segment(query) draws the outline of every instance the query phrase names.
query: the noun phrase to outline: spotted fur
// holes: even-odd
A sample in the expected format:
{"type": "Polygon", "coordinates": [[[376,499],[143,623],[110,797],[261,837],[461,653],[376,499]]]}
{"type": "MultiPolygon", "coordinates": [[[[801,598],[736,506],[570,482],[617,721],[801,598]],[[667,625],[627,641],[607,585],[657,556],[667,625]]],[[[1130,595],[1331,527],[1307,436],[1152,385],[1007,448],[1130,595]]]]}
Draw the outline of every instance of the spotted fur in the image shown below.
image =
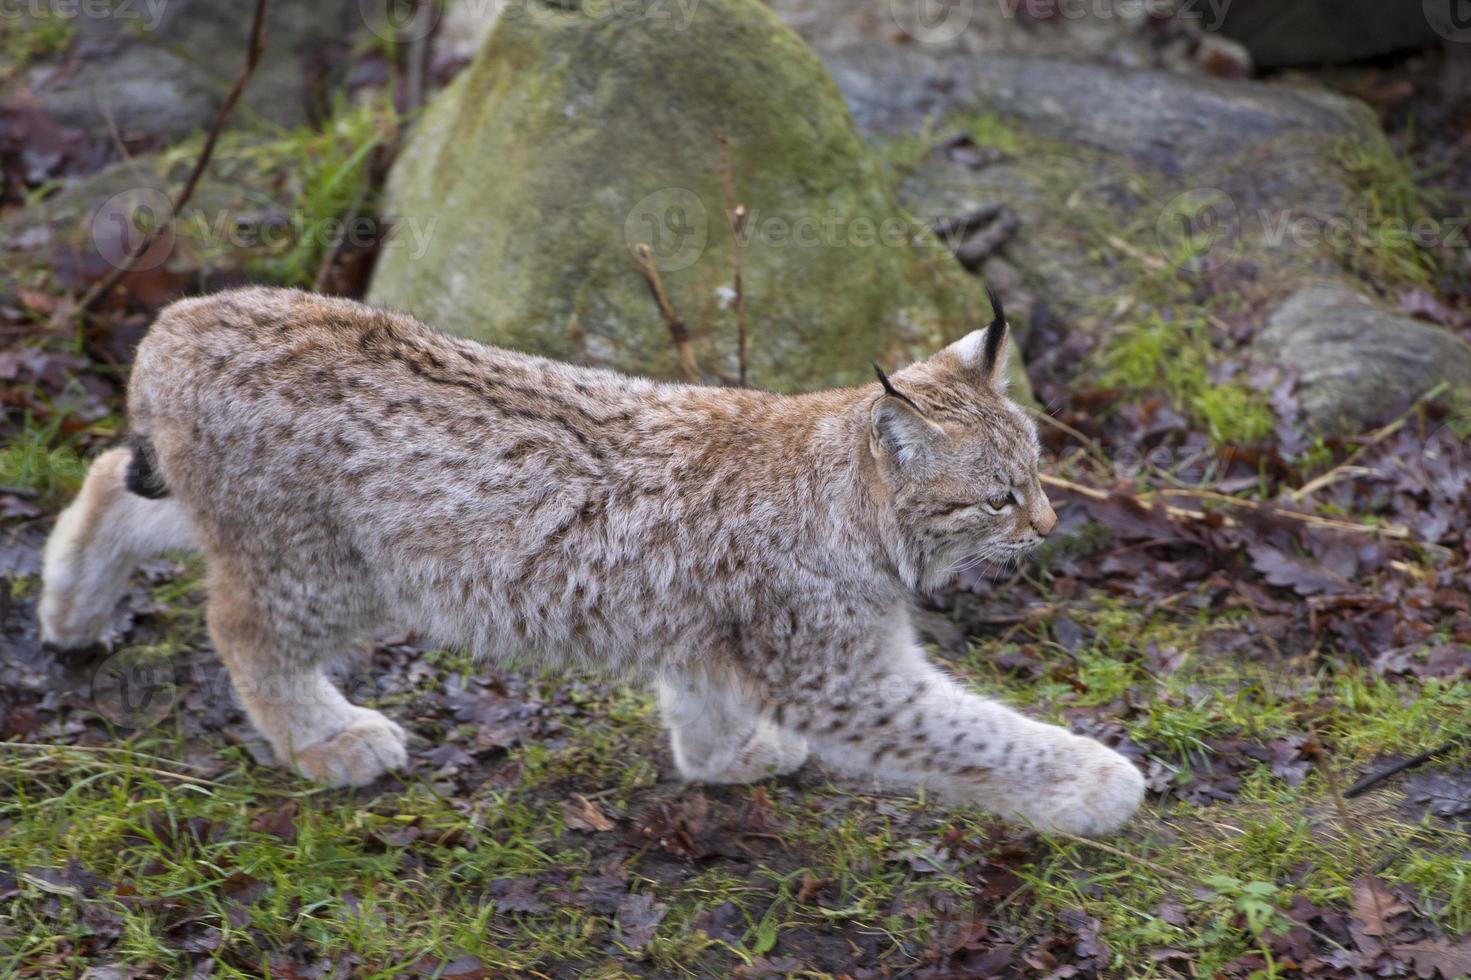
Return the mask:
{"type": "Polygon", "coordinates": [[[1143,783],[1134,766],[1109,749],[971,694],[921,655],[908,612],[913,591],[937,588],[970,560],[1020,561],[1057,521],[1036,477],[1038,450],[1032,422],[1002,391],[1005,327],[1001,320],[877,384],[796,396],[659,383],[549,361],[442,335],[404,315],[293,291],[250,289],[176,303],[163,312],[139,348],[128,399],[142,488],[170,494],[150,500],[125,491],[126,453],[103,455],[48,545],[42,613],[46,637],[71,646],[94,639],[135,562],[161,547],[197,544],[208,558],[210,633],[251,718],[281,756],[310,778],[360,785],[405,762],[404,731],[380,713],[348,703],[322,668],[385,618],[417,629],[428,643],[642,675],[656,684],[679,769],[689,779],[742,782],[797,768],[812,751],[831,767],[897,786],[919,786],[1039,825],[1088,834],[1114,830],[1136,809],[1143,783]]]}

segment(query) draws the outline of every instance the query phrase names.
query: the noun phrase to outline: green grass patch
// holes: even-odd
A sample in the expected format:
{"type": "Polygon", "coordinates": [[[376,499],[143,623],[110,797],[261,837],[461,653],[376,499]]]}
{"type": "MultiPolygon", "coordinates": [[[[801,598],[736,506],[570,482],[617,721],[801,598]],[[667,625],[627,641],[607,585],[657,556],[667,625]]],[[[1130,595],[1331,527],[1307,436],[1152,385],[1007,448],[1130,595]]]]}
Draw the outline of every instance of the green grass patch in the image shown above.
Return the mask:
{"type": "Polygon", "coordinates": [[[1212,380],[1209,369],[1214,359],[1209,326],[1199,319],[1172,322],[1152,313],[1139,322],[1122,328],[1111,337],[1103,350],[1103,384],[1135,392],[1163,393],[1178,411],[1204,427],[1216,445],[1240,445],[1260,442],[1271,433],[1274,417],[1263,395],[1235,380],[1212,380]]]}
{"type": "Polygon", "coordinates": [[[1345,137],[1336,144],[1334,153],[1348,175],[1363,211],[1351,233],[1334,237],[1334,245],[1346,267],[1380,286],[1396,282],[1427,287],[1441,268],[1435,251],[1416,238],[1436,238],[1442,225],[1431,216],[1443,202],[1436,195],[1418,183],[1407,161],[1397,155],[1386,140],[1367,141],[1345,137]]]}
{"type": "Polygon", "coordinates": [[[66,416],[58,413],[42,425],[29,416],[24,418],[19,430],[11,433],[0,448],[0,486],[12,487],[36,494],[40,502],[48,506],[58,506],[67,502],[79,490],[86,472],[87,462],[61,431],[66,416]]]}

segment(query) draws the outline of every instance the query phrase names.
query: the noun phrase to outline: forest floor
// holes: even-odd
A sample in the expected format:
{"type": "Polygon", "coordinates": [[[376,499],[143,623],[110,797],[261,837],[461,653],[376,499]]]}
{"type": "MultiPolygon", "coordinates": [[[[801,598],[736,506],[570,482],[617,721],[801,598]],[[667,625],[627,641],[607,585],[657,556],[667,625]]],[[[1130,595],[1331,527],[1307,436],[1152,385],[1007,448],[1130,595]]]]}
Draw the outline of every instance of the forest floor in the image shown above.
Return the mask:
{"type": "MultiPolygon", "coordinates": [[[[934,654],[976,689],[1116,746],[1145,770],[1151,793],[1138,819],[1116,838],[1096,843],[1004,825],[981,812],[833,778],[816,765],[752,787],[680,785],[648,694],[615,678],[549,674],[418,647],[411,633],[378,636],[341,670],[354,699],[383,709],[412,732],[410,768],[358,792],[315,788],[277,767],[240,712],[203,629],[202,565],[187,555],[146,565],[108,628],[105,652],[67,658],[42,649],[34,626],[42,541],[96,451],[121,441],[128,353],[160,304],[178,293],[250,280],[362,290],[362,253],[312,247],[220,274],[139,273],[85,319],[67,307],[102,271],[54,266],[0,292],[0,976],[443,977],[536,976],[1061,977],[1471,976],[1471,419],[1440,391],[1355,437],[1321,438],[1303,431],[1291,382],[1253,365],[1249,403],[1229,406],[1271,429],[1248,446],[1213,440],[1206,365],[1177,357],[1180,338],[1143,330],[1100,352],[1059,324],[1035,326],[1025,341],[1060,527],[1038,561],[1014,575],[979,568],[943,594],[916,600],[934,654]],[[1424,753],[1426,758],[1358,793],[1354,783],[1424,753]],[[1100,384],[1078,383],[1078,363],[1106,357],[1100,384]]],[[[296,208],[318,220],[356,209],[375,178],[359,149],[369,138],[340,119],[287,137],[296,208]]],[[[1467,272],[1447,269],[1412,299],[1419,310],[1466,331],[1467,272]]],[[[4,167],[93,168],[110,152],[48,130],[56,146],[34,157],[0,151],[4,167]]],[[[1250,333],[1228,301],[1183,284],[1192,303],[1250,333]]]]}
{"type": "MultiPolygon", "coordinates": [[[[1126,481],[1050,425],[1048,475],[1097,490],[1058,492],[1061,528],[1035,565],[1005,580],[978,571],[922,605],[933,649],[977,689],[1117,746],[1148,772],[1150,802],[1121,837],[1097,843],[1006,827],[980,812],[831,779],[817,766],[756,786],[719,788],[679,785],[647,694],[608,678],[548,675],[416,647],[410,634],[380,637],[343,671],[353,697],[384,709],[414,733],[410,769],[359,792],[317,789],[277,768],[238,710],[203,630],[199,560],[150,562],[109,626],[106,654],[61,658],[40,648],[34,624],[41,541],[93,448],[119,439],[119,369],[76,351],[74,342],[35,331],[0,356],[11,422],[0,442],[0,918],[0,972],[6,975],[435,976],[1436,976],[1471,973],[1471,622],[1466,581],[1471,462],[1446,410],[1424,401],[1384,429],[1324,446],[1305,466],[1258,454],[1249,479],[1227,478],[1247,456],[1212,452],[1126,481]],[[1364,775],[1428,750],[1434,757],[1358,796],[1348,788],[1364,775]]],[[[1149,432],[1188,423],[1148,397],[1127,404],[1086,439],[1146,447],[1149,432]]],[[[1038,387],[1064,425],[1089,427],[1088,401],[1077,393],[1061,403],[1044,376],[1038,387]]]]}

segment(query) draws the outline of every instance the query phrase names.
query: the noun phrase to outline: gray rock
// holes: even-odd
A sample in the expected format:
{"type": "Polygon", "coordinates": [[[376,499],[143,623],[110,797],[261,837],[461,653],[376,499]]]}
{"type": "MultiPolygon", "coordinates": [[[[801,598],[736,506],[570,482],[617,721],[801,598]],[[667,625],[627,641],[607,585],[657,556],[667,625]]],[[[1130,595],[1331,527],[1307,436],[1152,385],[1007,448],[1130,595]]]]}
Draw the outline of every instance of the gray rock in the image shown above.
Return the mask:
{"type": "MultiPolygon", "coordinates": [[[[1345,160],[1387,158],[1390,152],[1373,116],[1362,104],[1314,89],[1243,81],[1223,81],[1025,56],[956,57],[874,44],[831,54],[826,61],[869,138],[882,146],[927,124],[936,137],[967,129],[1009,145],[1001,162],[978,168],[938,150],[924,153],[903,170],[900,199],[923,219],[939,218],[998,201],[1020,212],[1021,228],[1002,253],[1037,298],[1074,328],[1106,335],[1150,315],[1177,322],[1201,316],[1201,301],[1228,294],[1235,309],[1301,309],[1301,301],[1283,304],[1309,281],[1351,282],[1360,248],[1378,248],[1360,226],[1374,212],[1345,160]]],[[[1374,363],[1346,366],[1326,343],[1322,322],[1284,315],[1260,355],[1300,369],[1305,407],[1324,427],[1355,428],[1380,418],[1386,406],[1406,403],[1441,379],[1454,380],[1466,345],[1435,327],[1378,314],[1362,337],[1343,347],[1350,359],[1370,354],[1374,363]],[[1380,352],[1395,330],[1415,339],[1418,352],[1380,352]],[[1302,323],[1304,335],[1289,343],[1290,331],[1302,323]]],[[[1384,281],[1387,291],[1406,285],[1384,281]]]]}
{"type": "Polygon", "coordinates": [[[860,125],[868,132],[881,133],[917,128],[917,121],[956,112],[995,112],[1042,136],[1098,149],[1169,176],[1187,175],[1239,155],[1244,147],[1292,134],[1352,136],[1375,131],[1374,115],[1361,104],[1321,90],[1183,76],[1171,73],[1030,56],[995,54],[979,58],[934,56],[921,49],[874,44],[850,48],[828,56],[826,62],[860,125]]]}
{"type": "Polygon", "coordinates": [[[742,255],[751,383],[780,390],[796,390],[871,380],[870,359],[899,363],[925,354],[989,316],[977,284],[900,204],[815,55],[758,0],[703,0],[697,5],[655,4],[658,16],[632,16],[627,4],[531,2],[517,16],[503,15],[468,69],[432,102],[390,175],[386,208],[400,229],[416,229],[424,249],[386,248],[375,270],[368,300],[413,312],[441,328],[544,355],[667,378],[676,374],[674,348],[633,253],[640,241],[652,246],[673,306],[688,324],[699,365],[711,377],[733,379],[738,369],[736,319],[730,305],[732,242],[722,191],[720,137],[729,139],[735,196],[750,211],[742,255]]]}
{"type": "Polygon", "coordinates": [[[1358,430],[1364,422],[1390,418],[1432,387],[1444,382],[1471,391],[1471,346],[1450,333],[1420,321],[1387,312],[1358,291],[1340,282],[1314,282],[1300,288],[1268,317],[1266,327],[1257,335],[1256,346],[1261,356],[1298,373],[1301,403],[1307,415],[1327,429],[1358,430]]]}
{"type": "MultiPolygon", "coordinates": [[[[74,43],[65,67],[41,67],[20,75],[0,95],[0,102],[23,100],[36,103],[59,122],[102,130],[110,120],[123,132],[142,132],[174,137],[208,126],[244,62],[254,3],[228,0],[137,0],[106,12],[97,4],[80,4],[74,43]]],[[[311,3],[276,3],[269,8],[264,53],[244,96],[241,111],[280,125],[295,126],[306,120],[313,61],[327,44],[342,43],[354,26],[362,26],[353,0],[323,0],[311,3]]]]}

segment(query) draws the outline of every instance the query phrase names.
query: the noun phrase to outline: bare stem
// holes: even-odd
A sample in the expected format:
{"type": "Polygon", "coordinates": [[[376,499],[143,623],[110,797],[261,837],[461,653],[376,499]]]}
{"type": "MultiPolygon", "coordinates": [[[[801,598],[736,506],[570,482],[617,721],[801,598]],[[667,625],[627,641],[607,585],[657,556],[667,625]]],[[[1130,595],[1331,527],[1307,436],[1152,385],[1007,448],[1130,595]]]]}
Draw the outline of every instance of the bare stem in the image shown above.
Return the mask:
{"type": "Polygon", "coordinates": [[[701,377],[695,358],[687,325],[674,309],[665,291],[657,269],[653,262],[651,248],[645,243],[638,243],[636,250],[641,269],[662,317],[667,325],[674,343],[682,375],[685,380],[693,384],[700,383],[701,377]]]}
{"type": "Polygon", "coordinates": [[[736,198],[733,171],[728,140],[723,136],[719,140],[724,203],[732,233],[731,263],[733,279],[734,301],[733,306],[737,323],[738,355],[738,384],[742,387],[747,387],[748,363],[748,342],[743,284],[743,233],[747,210],[736,198]]]}
{"type": "Polygon", "coordinates": [[[210,161],[226,121],[233,111],[257,65],[264,46],[263,34],[269,0],[257,0],[251,25],[245,63],[220,108],[192,170],[170,206],[169,214],[155,227],[147,232],[132,250],[107,276],[93,284],[76,304],[75,312],[86,313],[108,294],[149,250],[163,231],[171,225],[190,198],[210,161]]]}

